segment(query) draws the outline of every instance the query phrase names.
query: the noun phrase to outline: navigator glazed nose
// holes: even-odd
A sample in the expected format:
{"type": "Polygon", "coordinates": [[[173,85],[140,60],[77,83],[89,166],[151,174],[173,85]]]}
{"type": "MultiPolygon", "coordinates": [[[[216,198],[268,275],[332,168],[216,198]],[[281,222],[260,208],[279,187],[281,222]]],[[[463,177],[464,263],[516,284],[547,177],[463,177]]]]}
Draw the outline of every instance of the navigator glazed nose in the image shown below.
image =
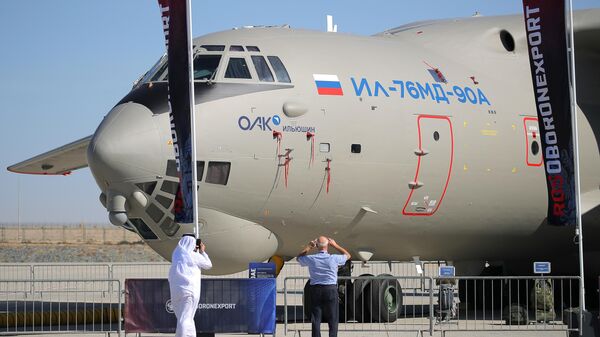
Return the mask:
{"type": "Polygon", "coordinates": [[[150,177],[154,178],[161,166],[161,160],[162,156],[160,144],[160,139],[155,122],[155,117],[149,109],[140,104],[130,102],[116,105],[107,115],[96,131],[90,143],[87,153],[89,166],[98,184],[103,190],[114,184],[150,177]]]}

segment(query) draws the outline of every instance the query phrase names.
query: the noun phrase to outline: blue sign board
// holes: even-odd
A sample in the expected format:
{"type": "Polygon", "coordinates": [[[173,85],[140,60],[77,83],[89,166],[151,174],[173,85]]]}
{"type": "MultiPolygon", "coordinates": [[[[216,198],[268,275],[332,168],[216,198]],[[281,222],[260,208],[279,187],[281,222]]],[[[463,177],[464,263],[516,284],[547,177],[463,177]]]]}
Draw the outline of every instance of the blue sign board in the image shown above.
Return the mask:
{"type": "Polygon", "coordinates": [[[276,267],[274,263],[257,263],[253,262],[249,264],[249,278],[275,278],[276,267]]]}
{"type": "Polygon", "coordinates": [[[455,275],[455,267],[453,266],[440,266],[439,269],[439,276],[442,277],[454,277],[455,275]]]}
{"type": "Polygon", "coordinates": [[[550,274],[551,272],[551,263],[549,262],[534,262],[534,273],[537,274],[550,274]]]}

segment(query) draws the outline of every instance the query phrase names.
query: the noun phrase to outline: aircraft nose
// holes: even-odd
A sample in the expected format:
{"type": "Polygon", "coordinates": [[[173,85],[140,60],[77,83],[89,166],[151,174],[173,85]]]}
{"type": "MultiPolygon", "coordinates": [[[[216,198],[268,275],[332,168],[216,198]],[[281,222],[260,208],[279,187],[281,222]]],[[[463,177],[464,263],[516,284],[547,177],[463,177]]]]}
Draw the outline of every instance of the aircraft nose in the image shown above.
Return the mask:
{"type": "Polygon", "coordinates": [[[161,166],[162,159],[159,134],[157,129],[152,111],[138,103],[128,102],[116,106],[109,112],[96,131],[87,150],[88,164],[95,178],[102,189],[112,187],[112,185],[149,177],[155,178],[161,166]]]}

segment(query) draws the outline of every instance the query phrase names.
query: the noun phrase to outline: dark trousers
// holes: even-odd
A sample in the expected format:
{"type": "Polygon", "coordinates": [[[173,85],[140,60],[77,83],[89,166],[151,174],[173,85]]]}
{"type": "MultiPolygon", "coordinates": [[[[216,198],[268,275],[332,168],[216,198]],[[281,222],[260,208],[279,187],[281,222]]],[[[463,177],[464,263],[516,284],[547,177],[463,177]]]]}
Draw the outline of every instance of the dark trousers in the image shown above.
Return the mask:
{"type": "Polygon", "coordinates": [[[337,337],[339,317],[339,303],[337,285],[313,285],[310,287],[311,303],[312,306],[311,311],[312,337],[321,337],[320,326],[323,318],[327,321],[329,326],[329,337],[337,337]]]}

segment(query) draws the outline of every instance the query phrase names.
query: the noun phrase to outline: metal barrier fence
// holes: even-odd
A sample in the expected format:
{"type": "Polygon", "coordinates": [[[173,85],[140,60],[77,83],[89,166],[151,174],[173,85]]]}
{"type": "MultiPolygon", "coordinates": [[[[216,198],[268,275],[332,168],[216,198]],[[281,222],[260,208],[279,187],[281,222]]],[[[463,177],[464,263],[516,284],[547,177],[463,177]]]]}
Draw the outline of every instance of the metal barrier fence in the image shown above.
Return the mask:
{"type": "MultiPolygon", "coordinates": [[[[418,274],[414,262],[409,262],[393,261],[389,262],[383,261],[373,261],[366,263],[356,262],[352,263],[352,271],[350,276],[354,277],[365,276],[402,276],[407,278],[399,280],[400,284],[403,289],[418,289],[423,290],[425,286],[424,283],[427,277],[438,277],[438,267],[446,264],[442,261],[432,261],[422,262],[423,274],[418,274]]],[[[277,287],[280,292],[284,287],[283,280],[288,277],[308,277],[308,269],[302,266],[296,261],[287,262],[279,275],[277,282],[277,287]]]]}
{"type": "Polygon", "coordinates": [[[118,280],[100,279],[78,280],[34,280],[28,279],[18,280],[0,280],[0,335],[32,334],[45,333],[63,334],[76,332],[81,333],[98,333],[115,332],[120,336],[122,331],[121,322],[122,313],[121,284],[118,280]]]}
{"type": "MultiPolygon", "coordinates": [[[[33,280],[33,266],[24,264],[0,264],[0,280],[12,281],[25,280],[29,281],[33,280]]],[[[22,286],[27,286],[30,288],[28,292],[24,292],[23,296],[26,297],[33,292],[33,282],[27,282],[22,286]]],[[[0,287],[0,296],[3,296],[5,291],[4,287],[0,287]]],[[[10,292],[7,288],[6,291],[10,292]]]]}
{"type": "MultiPolygon", "coordinates": [[[[151,262],[145,263],[133,262],[131,263],[46,263],[24,264],[0,264],[0,280],[25,279],[33,280],[40,279],[71,279],[75,280],[88,279],[116,279],[123,283],[126,278],[167,278],[170,262],[151,262]]],[[[437,277],[438,266],[446,264],[442,262],[423,262],[423,275],[417,274],[414,263],[397,261],[389,262],[374,261],[368,263],[354,262],[351,276],[372,275],[412,276],[411,278],[399,280],[403,289],[424,289],[423,276],[437,277]]],[[[286,262],[277,280],[277,289],[281,292],[284,286],[283,279],[287,277],[308,277],[308,269],[299,265],[296,261],[286,262]]],[[[206,275],[202,277],[213,278],[211,277],[244,278],[248,277],[248,270],[233,274],[217,276],[206,275]]]]}
{"type": "MultiPolygon", "coordinates": [[[[351,332],[392,331],[441,333],[442,337],[447,332],[474,331],[558,331],[568,333],[577,332],[581,334],[582,316],[578,309],[580,282],[580,277],[457,277],[450,279],[435,277],[406,277],[381,276],[377,277],[340,277],[338,291],[340,299],[340,321],[339,330],[351,332]],[[400,285],[417,281],[424,282],[424,289],[405,289],[400,285]]],[[[308,277],[286,277],[284,281],[284,332],[298,333],[311,330],[308,277]]]]}
{"type": "Polygon", "coordinates": [[[111,272],[111,265],[99,263],[89,264],[70,263],[68,264],[36,264],[32,265],[32,280],[45,279],[52,280],[52,279],[75,280],[102,279],[112,279],[111,272]]]}
{"type": "Polygon", "coordinates": [[[580,331],[583,317],[578,310],[572,310],[579,305],[580,288],[581,284],[579,277],[558,276],[530,277],[516,277],[456,277],[450,285],[454,292],[459,298],[459,302],[454,307],[454,312],[442,312],[436,316],[437,321],[436,330],[447,331],[467,331],[471,330],[482,331],[508,330],[561,331],[580,331]]]}
{"type": "MultiPolygon", "coordinates": [[[[375,332],[380,331],[391,332],[406,331],[420,332],[433,330],[434,320],[432,307],[433,299],[433,278],[407,276],[403,277],[385,276],[371,277],[366,275],[357,277],[339,277],[340,308],[339,313],[340,319],[339,332],[375,332]],[[405,293],[400,285],[404,282],[424,282],[428,291],[423,291],[414,288],[405,293]]],[[[309,277],[287,277],[284,281],[284,332],[311,331],[309,286],[306,285],[309,277]]]]}
{"type": "MultiPolygon", "coordinates": [[[[578,306],[580,281],[579,277],[457,277],[450,279],[438,278],[437,267],[444,262],[424,263],[424,274],[417,276],[413,262],[371,262],[367,264],[355,263],[351,277],[339,277],[343,282],[340,293],[345,305],[340,310],[343,323],[340,327],[342,331],[418,331],[422,332],[495,331],[577,331],[582,324],[582,314],[570,309],[578,306]],[[398,311],[392,310],[397,305],[398,311]]],[[[115,303],[122,304],[121,286],[126,278],[166,278],[170,263],[133,263],[47,264],[0,264],[0,333],[19,333],[28,331],[22,322],[60,320],[61,325],[68,320],[63,329],[71,328],[84,317],[89,317],[89,311],[59,314],[65,308],[97,306],[109,308],[93,315],[105,318],[114,308],[115,303]],[[19,324],[8,326],[13,320],[19,324]],[[55,298],[51,294],[61,294],[55,298]]],[[[284,332],[310,330],[310,320],[305,302],[305,284],[308,279],[308,270],[293,261],[287,263],[277,280],[278,295],[277,304],[284,306],[284,332]]],[[[245,271],[227,276],[203,276],[208,278],[217,277],[247,278],[249,274],[245,271]]],[[[110,322],[111,329],[120,329],[116,322],[110,322]]],[[[50,329],[41,331],[56,331],[54,324],[50,329]]]]}

